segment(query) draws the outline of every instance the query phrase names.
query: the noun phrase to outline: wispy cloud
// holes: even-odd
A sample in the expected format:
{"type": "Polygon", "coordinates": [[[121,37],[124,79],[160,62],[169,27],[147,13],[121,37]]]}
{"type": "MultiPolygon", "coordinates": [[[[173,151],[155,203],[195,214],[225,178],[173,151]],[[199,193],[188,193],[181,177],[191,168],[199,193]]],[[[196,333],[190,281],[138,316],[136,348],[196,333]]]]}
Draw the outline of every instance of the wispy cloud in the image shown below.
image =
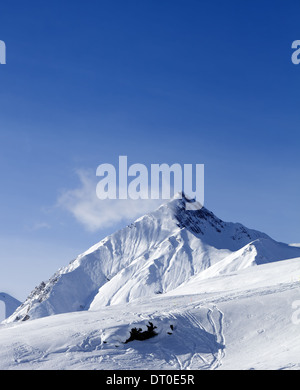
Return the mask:
{"type": "Polygon", "coordinates": [[[88,230],[92,232],[110,227],[122,221],[131,221],[158,207],[163,202],[160,200],[144,200],[140,199],[136,200],[128,199],[126,200],[112,199],[100,200],[96,195],[96,191],[97,179],[96,174],[86,170],[78,170],[77,174],[81,183],[78,188],[66,190],[62,191],[58,199],[57,205],[63,209],[71,213],[76,220],[80,223],[88,230]]]}
{"type": "Polygon", "coordinates": [[[32,232],[44,229],[50,229],[51,227],[51,225],[49,223],[45,222],[36,222],[29,226],[27,224],[26,229],[27,231],[31,231],[32,232]]]}

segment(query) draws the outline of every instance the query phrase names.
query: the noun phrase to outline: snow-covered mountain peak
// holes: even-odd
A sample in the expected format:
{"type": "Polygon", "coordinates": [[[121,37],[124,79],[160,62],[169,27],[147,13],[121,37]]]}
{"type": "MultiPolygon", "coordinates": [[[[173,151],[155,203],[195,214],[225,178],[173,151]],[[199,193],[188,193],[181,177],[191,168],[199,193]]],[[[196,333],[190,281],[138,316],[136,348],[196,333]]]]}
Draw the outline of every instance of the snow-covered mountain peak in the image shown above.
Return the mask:
{"type": "Polygon", "coordinates": [[[265,234],[246,227],[238,223],[224,222],[204,207],[196,210],[187,210],[186,203],[190,201],[184,197],[174,197],[172,200],[162,205],[156,210],[139,218],[133,223],[102,240],[52,276],[47,283],[43,282],[32,292],[22,306],[9,318],[7,322],[38,318],[60,313],[84,310],[95,310],[105,306],[129,302],[140,298],[169,292],[198,275],[207,273],[207,277],[273,261],[300,256],[300,249],[276,242],[265,234]]]}
{"type": "Polygon", "coordinates": [[[208,224],[212,227],[218,232],[221,233],[221,231],[224,227],[224,222],[203,206],[201,209],[193,210],[186,210],[186,201],[184,198],[180,200],[174,200],[169,206],[173,211],[176,219],[178,223],[181,228],[185,228],[197,234],[205,234],[201,229],[201,225],[208,224]]]}

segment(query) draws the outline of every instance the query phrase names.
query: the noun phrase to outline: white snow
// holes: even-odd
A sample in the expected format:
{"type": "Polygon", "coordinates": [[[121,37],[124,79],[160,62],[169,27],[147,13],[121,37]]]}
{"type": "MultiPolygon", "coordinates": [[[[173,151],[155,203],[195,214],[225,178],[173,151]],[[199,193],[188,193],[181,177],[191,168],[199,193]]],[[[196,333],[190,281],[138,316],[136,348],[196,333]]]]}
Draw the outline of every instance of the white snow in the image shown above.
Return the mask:
{"type": "Polygon", "coordinates": [[[300,298],[300,258],[249,268],[232,274],[203,281],[199,284],[194,280],[170,293],[125,304],[104,307],[100,309],[62,314],[28,321],[0,325],[0,369],[195,369],[267,369],[300,368],[299,326],[292,323],[292,302],[300,298]],[[158,336],[144,341],[135,341],[125,344],[132,327],[146,328],[149,320],[157,327],[158,336]]]}
{"type": "Polygon", "coordinates": [[[222,222],[206,209],[194,214],[183,210],[183,201],[173,200],[156,211],[138,219],[134,224],[106,238],[91,248],[34,290],[21,307],[0,326],[0,369],[233,369],[300,369],[299,322],[295,321],[295,302],[300,300],[300,247],[276,242],[266,235],[238,224],[222,222]],[[126,342],[133,327],[145,330],[150,320],[155,325],[158,335],[147,340],[126,342]]]}
{"type": "Polygon", "coordinates": [[[109,236],[79,256],[67,266],[58,271],[49,281],[38,286],[19,309],[7,321],[34,319],[50,315],[91,309],[95,310],[104,306],[129,302],[139,298],[168,292],[189,280],[193,275],[199,275],[204,271],[204,275],[212,276],[271,261],[276,261],[300,256],[300,248],[276,242],[265,234],[245,227],[241,224],[225,223],[204,208],[199,211],[185,211],[185,200],[174,199],[157,210],[140,218],[133,224],[109,236]]]}
{"type": "Polygon", "coordinates": [[[17,299],[6,293],[2,292],[0,292],[0,302],[1,300],[4,304],[4,318],[6,318],[12,315],[15,311],[21,304],[21,302],[17,300],[17,299]]]}

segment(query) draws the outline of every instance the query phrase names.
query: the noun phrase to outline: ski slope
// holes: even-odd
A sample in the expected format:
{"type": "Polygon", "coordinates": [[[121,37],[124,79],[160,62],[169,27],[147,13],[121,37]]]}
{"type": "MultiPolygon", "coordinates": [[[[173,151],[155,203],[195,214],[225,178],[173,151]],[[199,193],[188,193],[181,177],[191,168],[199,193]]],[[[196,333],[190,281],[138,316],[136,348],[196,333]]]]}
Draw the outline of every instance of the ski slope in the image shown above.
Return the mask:
{"type": "Polygon", "coordinates": [[[192,369],[300,369],[300,345],[298,341],[300,328],[300,246],[277,242],[264,233],[248,228],[238,223],[224,222],[205,208],[197,211],[185,211],[185,200],[175,198],[155,211],[140,218],[132,224],[102,240],[58,271],[46,282],[42,282],[29,296],[0,326],[0,369],[115,369],[187,370],[192,369]],[[133,334],[146,334],[152,323],[157,334],[150,338],[130,341],[133,334]]]}
{"type": "Polygon", "coordinates": [[[9,318],[7,322],[37,319],[46,316],[90,309],[95,310],[109,305],[124,304],[143,297],[149,297],[170,292],[196,275],[204,278],[270,262],[278,261],[290,258],[300,257],[300,248],[276,242],[264,233],[245,227],[238,223],[224,222],[205,208],[195,211],[186,211],[186,200],[175,198],[155,211],[140,218],[129,226],[107,237],[79,256],[67,266],[59,270],[46,282],[42,282],[29,296],[22,306],[9,318]]]}
{"type": "Polygon", "coordinates": [[[169,293],[118,305],[107,306],[100,309],[54,315],[30,321],[9,323],[0,325],[0,369],[6,369],[157,369],[169,369],[176,370],[201,369],[300,369],[299,325],[292,322],[293,311],[292,303],[300,299],[300,258],[275,263],[271,263],[200,281],[195,277],[185,285],[169,293]],[[158,335],[150,339],[142,341],[135,341],[125,344],[133,327],[145,328],[150,320],[157,328],[158,335]]]}

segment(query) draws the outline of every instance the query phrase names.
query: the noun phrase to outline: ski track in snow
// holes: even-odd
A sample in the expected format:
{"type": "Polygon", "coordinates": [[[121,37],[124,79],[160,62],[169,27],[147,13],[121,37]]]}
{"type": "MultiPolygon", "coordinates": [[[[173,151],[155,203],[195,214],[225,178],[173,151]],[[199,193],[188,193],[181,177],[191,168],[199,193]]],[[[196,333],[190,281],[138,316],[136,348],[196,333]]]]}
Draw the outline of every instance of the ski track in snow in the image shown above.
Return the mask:
{"type": "Polygon", "coordinates": [[[15,362],[19,364],[20,363],[28,363],[32,364],[36,363],[40,361],[45,357],[45,353],[39,349],[26,344],[18,343],[16,343],[12,345],[13,349],[13,357],[15,362]]]}
{"type": "Polygon", "coordinates": [[[211,328],[210,330],[206,329],[199,319],[189,310],[187,310],[181,314],[192,326],[191,328],[201,329],[202,333],[202,340],[210,351],[211,352],[204,357],[201,353],[197,352],[198,347],[197,338],[196,336],[193,347],[193,350],[185,361],[181,361],[178,356],[174,357],[177,359],[180,370],[187,370],[192,369],[196,366],[199,369],[199,360],[201,360],[200,368],[205,369],[212,370],[216,369],[222,365],[222,360],[225,356],[225,338],[223,332],[223,324],[224,314],[214,304],[213,309],[209,308],[207,310],[207,319],[211,328]],[[219,318],[218,327],[213,318],[213,313],[217,313],[219,318]],[[217,345],[220,345],[216,352],[215,350],[217,345]]]}
{"type": "MultiPolygon", "coordinates": [[[[74,334],[73,338],[78,341],[68,347],[65,352],[70,353],[82,352],[97,353],[97,356],[88,357],[82,359],[98,359],[98,363],[111,361],[116,369],[124,369],[124,361],[130,356],[131,362],[153,358],[161,367],[166,368],[180,370],[202,369],[207,370],[214,370],[221,366],[224,357],[225,339],[223,333],[223,314],[215,305],[211,307],[201,307],[201,311],[204,311],[203,321],[207,321],[207,325],[205,326],[194,311],[192,307],[183,311],[178,310],[174,310],[170,312],[155,312],[148,316],[136,313],[137,317],[146,325],[150,320],[159,327],[158,337],[148,341],[136,341],[125,346],[122,338],[117,331],[116,335],[111,338],[106,338],[102,330],[93,331],[88,334],[74,334]],[[174,329],[168,335],[169,324],[174,324],[174,329]],[[175,337],[174,341],[171,337],[175,337]]],[[[128,330],[140,322],[139,321],[128,324],[128,330]]]]}
{"type": "Polygon", "coordinates": [[[254,297],[267,295],[279,293],[299,288],[299,282],[294,282],[290,283],[281,283],[276,286],[263,287],[255,288],[247,290],[232,292],[225,292],[221,294],[223,295],[210,297],[208,298],[202,299],[199,305],[195,306],[195,308],[201,308],[205,304],[209,304],[222,303],[230,301],[243,299],[246,298],[254,298],[254,297]]]}
{"type": "MultiPolygon", "coordinates": [[[[0,331],[0,367],[45,368],[133,369],[137,367],[184,370],[201,369],[211,370],[233,366],[233,356],[237,365],[244,367],[261,367],[263,358],[268,365],[286,369],[299,368],[299,348],[294,341],[298,336],[294,325],[289,319],[292,314],[292,305],[299,287],[299,273],[300,249],[276,242],[266,235],[238,224],[223,222],[204,208],[194,214],[185,211],[185,200],[174,199],[154,212],[140,218],[136,222],[104,239],[53,275],[47,283],[42,282],[4,323],[0,331]],[[145,329],[149,321],[155,325],[158,334],[150,339],[126,342],[134,327],[145,329]],[[269,312],[258,312],[250,303],[252,298],[254,303],[259,300],[269,312]],[[249,353],[248,341],[253,343],[253,352],[249,353]],[[224,331],[224,311],[226,315],[226,341],[224,331]],[[282,349],[282,339],[286,340],[286,346],[282,349]],[[50,318],[54,314],[63,315],[50,318]],[[273,336],[274,347],[270,341],[273,336]]],[[[19,303],[7,294],[0,293],[0,297],[14,312],[19,303]]]]}

